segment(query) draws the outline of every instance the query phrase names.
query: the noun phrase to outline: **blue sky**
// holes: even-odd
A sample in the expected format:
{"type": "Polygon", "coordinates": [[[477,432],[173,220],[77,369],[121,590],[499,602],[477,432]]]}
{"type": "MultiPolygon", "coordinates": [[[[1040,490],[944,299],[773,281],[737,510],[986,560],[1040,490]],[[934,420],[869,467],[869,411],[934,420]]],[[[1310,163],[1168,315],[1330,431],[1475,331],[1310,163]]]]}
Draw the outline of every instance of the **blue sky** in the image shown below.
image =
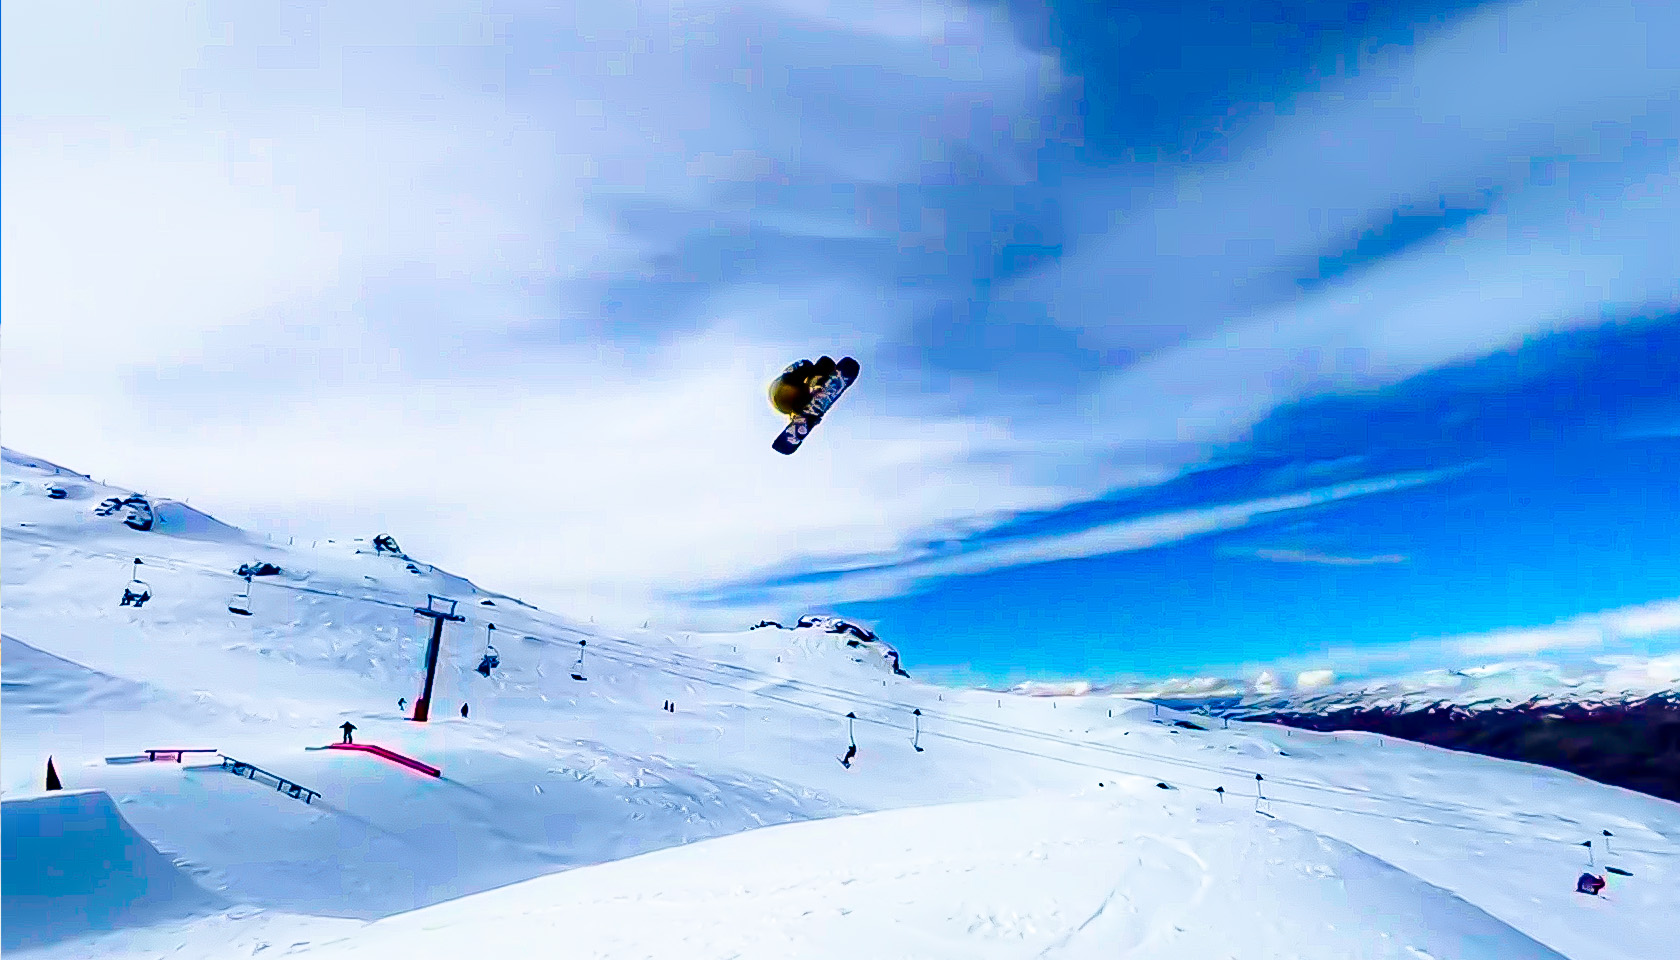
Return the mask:
{"type": "Polygon", "coordinates": [[[1680,11],[1664,2],[1457,3],[990,4],[759,0],[749,3],[181,4],[140,14],[123,4],[4,11],[3,423],[7,445],[176,497],[263,532],[308,537],[389,530],[412,552],[555,609],[680,630],[832,610],[871,621],[917,665],[987,679],[1243,671],[1274,663],[1353,674],[1483,656],[1680,647],[1675,526],[1680,517],[1680,55],[1680,11]],[[806,450],[776,458],[764,385],[791,358],[855,354],[865,374],[806,450]]]}

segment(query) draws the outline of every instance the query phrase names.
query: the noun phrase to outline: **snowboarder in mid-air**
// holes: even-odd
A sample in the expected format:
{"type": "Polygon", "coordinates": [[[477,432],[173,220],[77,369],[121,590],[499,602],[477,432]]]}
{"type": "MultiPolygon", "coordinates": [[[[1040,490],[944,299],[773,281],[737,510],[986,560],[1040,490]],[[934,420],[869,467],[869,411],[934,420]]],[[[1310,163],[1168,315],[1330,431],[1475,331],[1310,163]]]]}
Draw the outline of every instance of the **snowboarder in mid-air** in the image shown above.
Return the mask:
{"type": "Polygon", "coordinates": [[[343,738],[342,743],[347,744],[352,744],[352,733],[356,726],[348,721],[347,721],[340,726],[343,733],[343,738]]]}
{"type": "Polygon", "coordinates": [[[776,410],[790,418],[790,422],[773,444],[773,449],[785,455],[793,453],[821,420],[833,404],[859,375],[860,366],[854,358],[846,357],[837,362],[828,356],[822,356],[817,361],[801,360],[789,366],[770,386],[770,402],[776,410]]]}

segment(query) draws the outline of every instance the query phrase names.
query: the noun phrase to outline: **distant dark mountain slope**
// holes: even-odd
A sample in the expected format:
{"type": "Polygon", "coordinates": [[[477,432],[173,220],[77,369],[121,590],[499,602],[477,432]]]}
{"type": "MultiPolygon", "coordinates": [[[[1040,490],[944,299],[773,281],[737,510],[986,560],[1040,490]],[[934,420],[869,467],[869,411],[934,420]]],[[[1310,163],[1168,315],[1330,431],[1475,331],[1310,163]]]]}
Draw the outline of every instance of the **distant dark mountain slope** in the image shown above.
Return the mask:
{"type": "Polygon", "coordinates": [[[1294,709],[1231,712],[1233,719],[1268,721],[1317,731],[1362,730],[1484,755],[1551,766],[1601,782],[1680,802],[1680,694],[1659,694],[1642,699],[1593,703],[1524,703],[1513,706],[1469,708],[1442,703],[1419,708],[1344,706],[1309,711],[1294,709]]]}

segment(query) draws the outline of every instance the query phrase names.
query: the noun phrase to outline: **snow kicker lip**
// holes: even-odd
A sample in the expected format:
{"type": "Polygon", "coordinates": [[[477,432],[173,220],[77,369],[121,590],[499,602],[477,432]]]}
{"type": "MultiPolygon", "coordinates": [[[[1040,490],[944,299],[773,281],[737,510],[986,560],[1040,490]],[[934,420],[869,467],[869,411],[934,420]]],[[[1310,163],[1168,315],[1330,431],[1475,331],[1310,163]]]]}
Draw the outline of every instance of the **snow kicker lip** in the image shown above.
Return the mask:
{"type": "Polygon", "coordinates": [[[3,802],[4,822],[0,835],[4,840],[3,950],[42,946],[89,934],[139,926],[217,911],[229,906],[223,899],[198,885],[129,824],[107,793],[97,790],[58,792],[3,802]]]}

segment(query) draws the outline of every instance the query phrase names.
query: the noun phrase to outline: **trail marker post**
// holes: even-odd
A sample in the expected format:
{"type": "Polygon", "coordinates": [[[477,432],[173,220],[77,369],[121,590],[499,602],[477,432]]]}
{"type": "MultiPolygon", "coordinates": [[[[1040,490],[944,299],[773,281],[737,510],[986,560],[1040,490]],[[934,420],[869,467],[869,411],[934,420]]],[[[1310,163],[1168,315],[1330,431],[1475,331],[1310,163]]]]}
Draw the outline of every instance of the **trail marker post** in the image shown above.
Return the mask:
{"type": "Polygon", "coordinates": [[[427,651],[426,674],[421,696],[415,703],[413,721],[424,722],[428,720],[436,668],[440,651],[444,622],[449,621],[464,621],[465,617],[455,613],[456,601],[428,594],[427,607],[415,607],[415,613],[420,616],[430,618],[432,622],[432,629],[427,651]]]}

